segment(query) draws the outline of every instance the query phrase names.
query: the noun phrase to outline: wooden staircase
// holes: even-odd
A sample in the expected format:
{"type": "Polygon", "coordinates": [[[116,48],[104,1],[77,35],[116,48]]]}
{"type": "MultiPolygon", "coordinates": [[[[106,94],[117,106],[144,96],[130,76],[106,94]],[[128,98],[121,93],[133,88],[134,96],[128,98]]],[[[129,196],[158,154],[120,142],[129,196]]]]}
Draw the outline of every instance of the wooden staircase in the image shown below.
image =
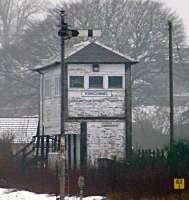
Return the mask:
{"type": "Polygon", "coordinates": [[[60,135],[36,135],[35,137],[34,135],[30,143],[27,144],[21,149],[13,156],[14,159],[18,159],[21,161],[21,165],[24,167],[25,167],[31,164],[33,165],[37,165],[39,164],[45,166],[47,166],[48,158],[48,153],[51,152],[55,152],[59,151],[60,147],[60,135]]]}

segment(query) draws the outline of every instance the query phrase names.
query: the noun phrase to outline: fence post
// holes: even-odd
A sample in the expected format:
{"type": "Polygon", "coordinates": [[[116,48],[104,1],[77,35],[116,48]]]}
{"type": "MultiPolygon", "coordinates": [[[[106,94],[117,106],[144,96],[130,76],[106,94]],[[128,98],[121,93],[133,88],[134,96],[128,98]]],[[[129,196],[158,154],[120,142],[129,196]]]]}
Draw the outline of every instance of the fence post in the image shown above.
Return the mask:
{"type": "Polygon", "coordinates": [[[37,137],[37,142],[36,146],[37,150],[36,153],[36,157],[40,156],[39,155],[40,141],[40,136],[39,135],[35,137],[37,137]]]}
{"type": "Polygon", "coordinates": [[[40,137],[41,141],[41,157],[43,161],[44,159],[44,135],[43,135],[40,137]]]}
{"type": "Polygon", "coordinates": [[[159,149],[156,150],[157,154],[156,152],[157,156],[158,160],[160,157],[160,153],[159,149]]]}
{"type": "Polygon", "coordinates": [[[57,136],[54,136],[53,147],[52,146],[52,151],[55,152],[57,151],[57,136]]]}
{"type": "Polygon", "coordinates": [[[25,163],[26,159],[26,149],[24,147],[22,154],[22,166],[23,170],[25,167],[26,161],[25,163]]]}
{"type": "Polygon", "coordinates": [[[165,153],[163,149],[161,151],[161,158],[163,162],[165,158],[165,153]]]}
{"type": "Polygon", "coordinates": [[[61,136],[59,134],[58,136],[58,149],[57,149],[59,152],[60,148],[60,140],[61,136]]]}
{"type": "Polygon", "coordinates": [[[151,149],[148,149],[148,156],[150,160],[151,158],[151,149]]]}
{"type": "Polygon", "coordinates": [[[49,146],[49,135],[47,135],[46,138],[46,153],[45,160],[48,160],[49,146]]]}
{"type": "Polygon", "coordinates": [[[156,151],[154,149],[152,152],[152,156],[155,161],[156,158],[156,151]]]}

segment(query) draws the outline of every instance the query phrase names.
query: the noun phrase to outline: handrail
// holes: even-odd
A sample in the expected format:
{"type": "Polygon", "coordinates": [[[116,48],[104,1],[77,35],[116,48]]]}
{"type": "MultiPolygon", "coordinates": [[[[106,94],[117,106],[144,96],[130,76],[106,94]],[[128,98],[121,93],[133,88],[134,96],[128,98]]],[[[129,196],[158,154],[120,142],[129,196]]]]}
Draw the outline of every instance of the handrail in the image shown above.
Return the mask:
{"type": "Polygon", "coordinates": [[[24,151],[35,142],[35,135],[32,139],[32,141],[19,150],[15,155],[14,153],[14,157],[16,157],[24,151]]]}
{"type": "Polygon", "coordinates": [[[35,159],[41,157],[42,155],[43,154],[39,153],[39,149],[42,148],[44,148],[44,154],[42,159],[45,160],[43,159],[47,160],[48,158],[49,147],[50,148],[52,148],[52,151],[57,151],[59,149],[60,135],[61,134],[58,134],[54,135],[39,135],[33,136],[31,142],[30,142],[27,144],[17,152],[13,155],[13,159],[14,159],[20,155],[22,157],[23,161],[24,164],[25,162],[27,157],[31,154],[36,150],[37,150],[37,152],[35,156],[34,154],[35,159]],[[42,140],[44,142],[43,147],[41,145],[42,140]],[[52,147],[50,147],[50,144],[52,144],[52,147]],[[37,146],[35,145],[36,143],[37,145],[37,146]],[[33,146],[32,147],[32,148],[29,147],[33,146]]]}
{"type": "Polygon", "coordinates": [[[32,153],[35,149],[33,147],[29,152],[25,153],[25,157],[26,157],[32,153]]]}

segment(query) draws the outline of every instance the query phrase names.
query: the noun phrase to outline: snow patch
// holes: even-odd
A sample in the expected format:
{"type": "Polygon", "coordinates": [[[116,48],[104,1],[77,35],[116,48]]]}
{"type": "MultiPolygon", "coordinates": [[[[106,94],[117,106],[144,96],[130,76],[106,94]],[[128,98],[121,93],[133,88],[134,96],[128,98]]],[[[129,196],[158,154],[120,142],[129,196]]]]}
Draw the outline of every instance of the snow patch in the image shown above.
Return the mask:
{"type": "MultiPolygon", "coordinates": [[[[45,194],[36,194],[31,192],[25,191],[17,191],[13,189],[8,189],[0,188],[0,200],[56,200],[56,196],[45,194]]],[[[90,196],[92,197],[86,197],[82,199],[84,200],[101,200],[104,198],[100,196],[90,196]]],[[[79,200],[79,197],[66,197],[65,200],[79,200]]]]}

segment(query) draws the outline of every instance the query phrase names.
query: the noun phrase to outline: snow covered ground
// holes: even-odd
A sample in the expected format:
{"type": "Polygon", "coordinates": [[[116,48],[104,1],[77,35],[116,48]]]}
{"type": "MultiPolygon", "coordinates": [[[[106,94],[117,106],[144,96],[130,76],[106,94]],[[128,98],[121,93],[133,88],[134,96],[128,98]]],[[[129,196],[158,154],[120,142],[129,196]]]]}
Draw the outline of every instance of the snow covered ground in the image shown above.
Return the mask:
{"type": "MultiPolygon", "coordinates": [[[[13,189],[6,189],[0,188],[0,200],[56,200],[56,197],[54,196],[49,195],[45,194],[36,194],[31,192],[25,191],[17,191],[13,189]]],[[[82,199],[86,200],[102,200],[103,198],[104,197],[96,196],[93,196],[84,198],[82,199]]],[[[66,200],[79,200],[79,198],[75,197],[68,197],[70,198],[66,198],[66,200]]]]}

